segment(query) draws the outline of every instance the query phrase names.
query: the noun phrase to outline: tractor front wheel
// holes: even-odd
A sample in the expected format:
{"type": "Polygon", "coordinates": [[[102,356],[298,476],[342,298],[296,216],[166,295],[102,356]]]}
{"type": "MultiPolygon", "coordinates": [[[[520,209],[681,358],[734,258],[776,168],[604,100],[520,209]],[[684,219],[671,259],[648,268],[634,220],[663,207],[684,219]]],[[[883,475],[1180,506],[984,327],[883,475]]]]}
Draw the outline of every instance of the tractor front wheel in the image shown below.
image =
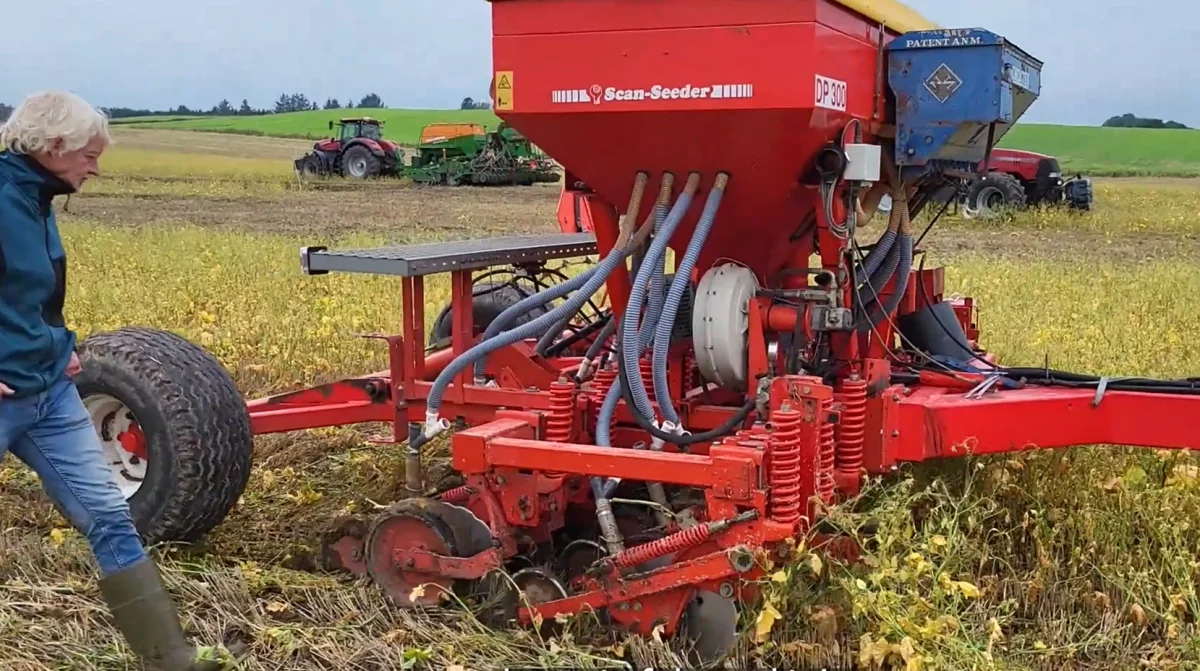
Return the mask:
{"type": "Polygon", "coordinates": [[[992,172],[973,182],[968,189],[964,210],[968,218],[992,216],[1005,209],[1022,209],[1026,204],[1026,195],[1023,187],[1017,179],[1009,174],[992,172]]]}
{"type": "Polygon", "coordinates": [[[80,343],[79,353],[82,369],[74,382],[96,429],[114,477],[130,505],[134,523],[145,542],[196,542],[220,523],[241,497],[251,474],[253,440],[248,410],[230,375],[213,355],[173,333],[133,327],[93,335],[80,343]]]}
{"type": "Polygon", "coordinates": [[[380,172],[381,166],[380,160],[372,154],[370,150],[360,144],[348,149],[342,160],[343,172],[345,176],[361,179],[377,176],[380,172]]]}

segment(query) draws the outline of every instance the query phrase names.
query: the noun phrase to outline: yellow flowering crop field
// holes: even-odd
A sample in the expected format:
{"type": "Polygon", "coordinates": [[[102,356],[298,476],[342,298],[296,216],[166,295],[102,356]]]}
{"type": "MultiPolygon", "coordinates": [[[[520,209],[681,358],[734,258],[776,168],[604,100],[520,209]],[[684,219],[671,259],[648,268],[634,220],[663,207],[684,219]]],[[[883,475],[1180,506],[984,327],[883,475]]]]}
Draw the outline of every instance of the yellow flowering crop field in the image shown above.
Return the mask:
{"type": "MultiPolygon", "coordinates": [[[[832,521],[849,533],[873,533],[863,564],[850,565],[803,549],[798,562],[774,567],[760,607],[742,612],[744,634],[733,667],[852,669],[1186,669],[1200,663],[1200,593],[1200,461],[1189,455],[1097,446],[905,469],[886,482],[872,482],[859,506],[834,511],[832,521]]],[[[297,250],[303,245],[366,245],[553,230],[557,185],[490,190],[417,188],[401,183],[300,185],[290,173],[290,160],[306,143],[164,131],[122,131],[103,164],[105,174],[57,209],[70,259],[67,317],[81,335],[132,324],[171,329],[209,348],[227,365],[248,398],[385,368],[384,349],[361,333],[399,331],[401,313],[400,280],[382,277],[301,275],[297,250]]],[[[575,618],[551,633],[487,630],[463,608],[433,615],[392,610],[374,586],[322,572],[316,549],[337,516],[368,512],[403,495],[403,450],[367,444],[367,428],[264,437],[257,442],[256,466],[242,503],[200,548],[156,548],[192,633],[203,642],[244,641],[253,652],[243,669],[493,669],[508,666],[631,668],[678,665],[672,641],[597,638],[592,618],[575,618]]],[[[1097,209],[1092,213],[1027,212],[1002,221],[966,221],[949,215],[926,238],[927,263],[947,266],[948,292],[974,296],[980,304],[983,344],[1011,365],[1042,365],[1094,374],[1193,377],[1200,369],[1200,181],[1144,179],[1097,182],[1097,209]]],[[[98,599],[87,545],[47,503],[36,480],[15,458],[0,460],[0,652],[5,671],[133,668],[98,599]]],[[[445,281],[429,281],[426,294],[427,324],[450,297],[445,281]]],[[[1192,421],[1200,433],[1200,418],[1146,417],[1146,421],[1192,421]]],[[[431,464],[444,467],[445,453],[433,453],[431,464]]]]}

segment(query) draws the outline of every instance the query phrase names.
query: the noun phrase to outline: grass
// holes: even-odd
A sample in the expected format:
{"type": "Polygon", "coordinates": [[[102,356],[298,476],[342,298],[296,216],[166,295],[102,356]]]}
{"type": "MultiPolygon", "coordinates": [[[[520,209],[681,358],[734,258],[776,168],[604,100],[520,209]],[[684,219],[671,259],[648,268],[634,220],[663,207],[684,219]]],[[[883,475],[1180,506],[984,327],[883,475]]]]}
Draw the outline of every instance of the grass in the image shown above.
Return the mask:
{"type": "Polygon", "coordinates": [[[1094,176],[1166,176],[1189,177],[1200,176],[1200,129],[1135,129],[1029,124],[1017,124],[1001,142],[1000,146],[1036,151],[1058,157],[1065,174],[1078,172],[1094,176]]]}
{"type": "MultiPolygon", "coordinates": [[[[1097,446],[910,467],[869,485],[860,502],[833,510],[831,522],[852,536],[874,526],[864,563],[849,565],[804,546],[793,561],[773,566],[763,606],[744,611],[735,667],[793,668],[820,662],[838,668],[968,669],[1187,669],[1200,664],[1199,596],[1200,462],[1190,455],[1097,446]]],[[[67,315],[81,336],[130,323],[170,329],[206,346],[226,364],[249,398],[385,367],[381,344],[356,337],[361,332],[399,330],[399,282],[378,276],[301,276],[296,251],[303,244],[355,245],[553,226],[555,190],[423,190],[400,185],[349,186],[331,193],[273,181],[259,137],[247,142],[245,162],[226,161],[222,154],[155,149],[173,138],[133,136],[106,159],[106,174],[74,199],[60,220],[71,262],[67,315]]],[[[202,642],[244,641],[254,653],[244,669],[492,669],[507,666],[609,668],[677,665],[670,642],[600,637],[586,615],[568,623],[557,636],[485,629],[464,609],[422,614],[390,608],[374,586],[323,573],[314,552],[337,516],[368,513],[403,495],[403,450],[367,445],[365,427],[262,437],[256,444],[255,470],[241,504],[200,548],[156,548],[191,629],[202,642]]],[[[1194,376],[1200,368],[1200,275],[1196,275],[1199,191],[1182,183],[1104,182],[1098,190],[1098,211],[1086,216],[1034,211],[996,222],[943,221],[929,239],[929,262],[947,266],[947,292],[974,296],[980,303],[984,344],[1009,364],[1040,365],[1111,375],[1194,376]]],[[[0,658],[6,671],[126,669],[130,661],[97,596],[88,548],[47,503],[35,478],[13,459],[0,462],[0,658]]],[[[446,282],[428,281],[427,315],[450,298],[446,282]]],[[[446,444],[426,455],[432,468],[445,468],[446,444]]]]}
{"type": "Polygon", "coordinates": [[[164,121],[133,120],[122,125],[179,130],[188,130],[292,138],[317,139],[331,135],[328,123],[346,117],[368,116],[384,121],[384,136],[400,144],[417,144],[421,128],[428,124],[438,122],[479,123],[493,129],[500,121],[488,110],[343,109],[339,110],[324,110],[241,117],[202,117],[164,121]]]}
{"type": "MultiPolygon", "coordinates": [[[[1058,157],[1065,172],[1097,176],[1162,176],[1191,177],[1200,176],[1200,130],[1128,129],[1040,124],[1019,124],[1002,139],[1000,146],[1044,153],[1058,157]]],[[[490,110],[418,110],[383,109],[379,110],[326,110],[248,117],[199,117],[174,119],[138,118],[120,120],[120,125],[131,127],[201,131],[292,138],[316,139],[329,136],[328,122],[344,116],[366,115],[384,119],[384,135],[401,144],[416,144],[422,126],[436,122],[462,122],[481,123],[493,129],[500,121],[490,110]]]]}

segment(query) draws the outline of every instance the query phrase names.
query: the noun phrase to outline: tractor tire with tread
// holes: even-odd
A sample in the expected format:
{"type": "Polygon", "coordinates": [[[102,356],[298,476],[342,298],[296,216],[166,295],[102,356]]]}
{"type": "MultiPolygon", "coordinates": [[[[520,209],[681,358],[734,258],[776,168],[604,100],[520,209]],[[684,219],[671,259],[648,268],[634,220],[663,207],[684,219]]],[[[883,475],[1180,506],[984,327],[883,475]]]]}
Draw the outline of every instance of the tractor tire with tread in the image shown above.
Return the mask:
{"type": "Polygon", "coordinates": [[[1023,209],[1028,201],[1023,185],[1014,176],[1004,173],[992,172],[972,182],[967,191],[965,209],[974,216],[983,217],[993,215],[997,207],[1007,209],[1023,209]]]}
{"type": "Polygon", "coordinates": [[[359,179],[375,177],[380,173],[380,160],[366,147],[362,145],[357,145],[348,149],[345,153],[342,160],[342,171],[344,176],[359,179]],[[355,174],[360,171],[356,166],[362,163],[361,174],[355,174]]]}
{"type": "Polygon", "coordinates": [[[128,327],[93,335],[80,342],[78,349],[82,369],[74,381],[82,399],[101,393],[117,399],[132,413],[144,436],[147,455],[146,475],[137,492],[128,499],[136,529],[147,544],[166,542],[196,542],[221,523],[240,498],[249,480],[252,463],[253,439],[249,411],[232,377],[212,354],[174,333],[142,327],[128,327]]]}

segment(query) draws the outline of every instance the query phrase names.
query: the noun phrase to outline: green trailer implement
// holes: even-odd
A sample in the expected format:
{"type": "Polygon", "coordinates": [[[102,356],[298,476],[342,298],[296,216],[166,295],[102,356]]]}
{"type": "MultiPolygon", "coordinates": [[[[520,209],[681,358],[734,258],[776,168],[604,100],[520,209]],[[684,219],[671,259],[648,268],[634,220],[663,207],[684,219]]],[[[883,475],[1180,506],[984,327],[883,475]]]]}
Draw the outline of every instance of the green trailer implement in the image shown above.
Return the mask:
{"type": "Polygon", "coordinates": [[[540,182],[555,183],[561,178],[558,167],[516,130],[502,122],[496,131],[489,132],[480,124],[439,123],[426,126],[422,131],[420,142],[412,151],[411,161],[402,158],[398,170],[399,175],[412,179],[415,183],[433,185],[529,185],[540,182]]]}

